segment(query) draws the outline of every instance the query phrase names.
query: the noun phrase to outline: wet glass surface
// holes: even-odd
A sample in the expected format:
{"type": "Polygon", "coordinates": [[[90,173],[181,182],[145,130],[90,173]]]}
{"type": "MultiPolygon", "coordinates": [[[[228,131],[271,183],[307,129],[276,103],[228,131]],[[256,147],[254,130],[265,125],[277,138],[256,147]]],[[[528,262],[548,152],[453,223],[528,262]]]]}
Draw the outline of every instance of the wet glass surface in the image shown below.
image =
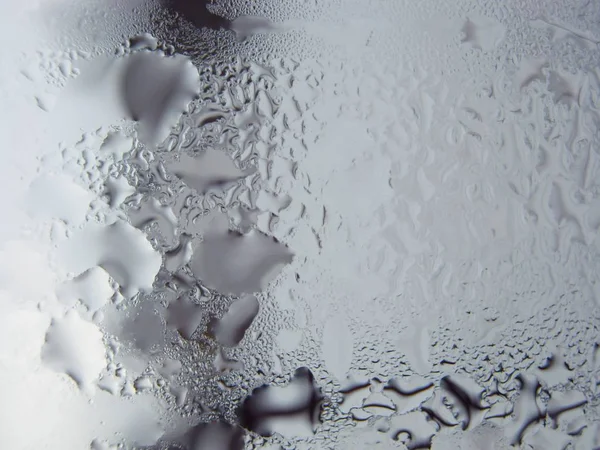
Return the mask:
{"type": "Polygon", "coordinates": [[[0,449],[82,450],[487,449],[600,450],[600,2],[593,0],[420,1],[128,0],[4,0],[0,5],[0,35],[4,43],[0,75],[2,217],[0,231],[0,449]]]}

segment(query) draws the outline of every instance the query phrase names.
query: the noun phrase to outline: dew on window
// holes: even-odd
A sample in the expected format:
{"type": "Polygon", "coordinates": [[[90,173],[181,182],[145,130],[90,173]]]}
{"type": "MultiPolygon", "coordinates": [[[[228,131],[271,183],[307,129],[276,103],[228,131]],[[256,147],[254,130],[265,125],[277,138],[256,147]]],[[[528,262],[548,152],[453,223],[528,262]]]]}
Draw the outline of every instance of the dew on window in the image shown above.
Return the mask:
{"type": "Polygon", "coordinates": [[[41,0],[35,3],[6,0],[0,6],[0,35],[6,43],[0,68],[3,216],[0,222],[0,448],[82,450],[487,449],[600,450],[600,4],[596,0],[487,2],[480,0],[397,2],[166,0],[41,0]]]}

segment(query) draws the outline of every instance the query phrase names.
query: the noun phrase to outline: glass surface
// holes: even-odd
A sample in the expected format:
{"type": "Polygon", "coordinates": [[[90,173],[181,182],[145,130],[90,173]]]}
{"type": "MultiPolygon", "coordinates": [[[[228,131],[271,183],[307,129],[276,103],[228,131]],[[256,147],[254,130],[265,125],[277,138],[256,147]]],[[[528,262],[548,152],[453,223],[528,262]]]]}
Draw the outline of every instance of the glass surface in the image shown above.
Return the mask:
{"type": "Polygon", "coordinates": [[[600,2],[596,0],[413,1],[401,0],[213,0],[3,0],[0,4],[0,36],[4,44],[0,69],[0,120],[2,211],[0,230],[0,448],[15,450],[152,450],[465,449],[600,450],[600,2]]]}

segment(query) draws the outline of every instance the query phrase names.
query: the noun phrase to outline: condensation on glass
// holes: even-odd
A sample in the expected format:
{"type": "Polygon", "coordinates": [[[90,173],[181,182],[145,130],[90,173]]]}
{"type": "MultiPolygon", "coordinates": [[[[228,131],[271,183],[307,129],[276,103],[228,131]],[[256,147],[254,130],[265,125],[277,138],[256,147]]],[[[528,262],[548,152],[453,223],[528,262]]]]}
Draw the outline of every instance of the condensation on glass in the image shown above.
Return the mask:
{"type": "Polygon", "coordinates": [[[557,1],[323,1],[43,0],[31,2],[5,1],[0,5],[0,34],[4,43],[0,68],[2,217],[0,229],[0,448],[92,450],[478,449],[600,450],[600,3],[596,0],[557,1]]]}

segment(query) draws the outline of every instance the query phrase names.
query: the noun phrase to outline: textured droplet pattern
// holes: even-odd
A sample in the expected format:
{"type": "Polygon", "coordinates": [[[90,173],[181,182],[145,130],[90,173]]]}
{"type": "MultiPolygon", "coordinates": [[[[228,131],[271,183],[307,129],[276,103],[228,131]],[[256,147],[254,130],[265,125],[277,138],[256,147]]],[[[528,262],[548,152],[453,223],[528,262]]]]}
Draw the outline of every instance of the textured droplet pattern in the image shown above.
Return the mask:
{"type": "Polygon", "coordinates": [[[600,449],[600,246],[600,131],[600,6],[596,1],[544,2],[461,0],[457,2],[274,2],[147,0],[24,3],[8,0],[0,8],[0,35],[7,45],[0,71],[3,213],[0,229],[0,396],[7,414],[0,413],[0,448],[198,450],[285,449],[600,449]]]}

